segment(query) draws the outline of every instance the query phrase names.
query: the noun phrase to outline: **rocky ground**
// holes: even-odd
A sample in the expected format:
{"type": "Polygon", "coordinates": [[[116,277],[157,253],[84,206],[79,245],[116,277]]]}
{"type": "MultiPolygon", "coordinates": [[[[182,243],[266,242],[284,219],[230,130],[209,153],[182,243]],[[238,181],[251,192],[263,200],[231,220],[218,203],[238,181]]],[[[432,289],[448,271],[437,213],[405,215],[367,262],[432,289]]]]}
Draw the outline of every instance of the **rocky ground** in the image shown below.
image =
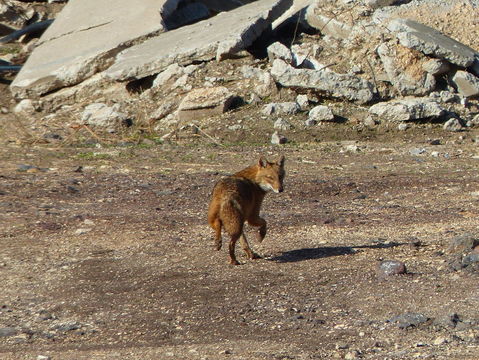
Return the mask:
{"type": "MultiPolygon", "coordinates": [[[[38,108],[17,112],[8,87],[14,74],[2,74],[0,89],[0,342],[0,358],[8,360],[35,359],[335,359],[477,359],[479,355],[479,239],[477,213],[479,209],[478,151],[477,100],[446,102],[447,110],[470,124],[451,131],[444,129],[445,117],[402,122],[377,121],[369,115],[367,106],[325,97],[312,91],[276,87],[271,79],[260,82],[252,69],[268,69],[269,61],[244,52],[229,60],[197,64],[183,84],[184,73],[175,73],[164,88],[152,88],[143,81],[95,90],[95,97],[83,99],[72,106],[60,106],[51,99],[38,108]],[[264,258],[250,261],[237,249],[242,266],[229,266],[225,236],[223,250],[213,251],[213,235],[205,221],[211,188],[218,179],[253,163],[262,155],[272,159],[286,155],[285,193],[267,195],[262,211],[270,227],[264,243],[255,243],[253,228],[246,229],[252,245],[264,258]],[[224,86],[245,100],[227,112],[195,121],[177,121],[165,115],[178,106],[177,99],[204,84],[224,86]],[[85,107],[94,101],[109,103],[111,96],[122,101],[135,123],[110,134],[80,122],[85,107]],[[310,115],[306,110],[270,112],[271,104],[294,104],[298,95],[308,95],[308,111],[315,105],[328,105],[335,119],[308,126],[310,115]],[[270,144],[275,130],[289,140],[283,145],[270,144]]],[[[451,7],[449,16],[435,13],[437,24],[419,7],[406,15],[458,38],[460,27],[454,16],[469,27],[475,25],[467,7],[451,7]]],[[[331,46],[332,40],[317,33],[296,35],[298,43],[323,46],[324,62],[339,72],[348,59],[331,46]]],[[[467,32],[462,41],[477,50],[477,39],[467,32]]],[[[356,52],[357,60],[370,50],[367,45],[356,52]]],[[[379,92],[386,97],[390,89],[378,87],[379,92]]]]}

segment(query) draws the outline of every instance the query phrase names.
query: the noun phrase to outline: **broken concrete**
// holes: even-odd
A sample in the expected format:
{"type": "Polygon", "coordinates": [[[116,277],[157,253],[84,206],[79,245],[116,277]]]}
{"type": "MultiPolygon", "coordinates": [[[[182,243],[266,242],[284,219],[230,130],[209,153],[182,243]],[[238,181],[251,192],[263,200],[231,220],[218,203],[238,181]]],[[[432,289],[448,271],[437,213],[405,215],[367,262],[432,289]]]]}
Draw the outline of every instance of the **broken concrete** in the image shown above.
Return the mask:
{"type": "Polygon", "coordinates": [[[460,95],[467,97],[473,97],[479,95],[479,78],[475,76],[470,73],[463,71],[457,71],[452,78],[453,83],[460,95]]]}
{"type": "Polygon", "coordinates": [[[377,48],[377,52],[384,66],[384,68],[391,82],[400,95],[425,95],[434,90],[436,83],[434,76],[424,70],[424,65],[428,60],[421,54],[416,51],[406,48],[401,45],[391,42],[389,43],[383,43],[377,48]]]}
{"type": "Polygon", "coordinates": [[[162,18],[159,11],[161,6],[172,1],[145,0],[132,6],[129,0],[118,0],[113,7],[109,1],[87,0],[71,0],[43,35],[37,47],[33,52],[11,85],[11,91],[17,98],[35,97],[62,87],[74,85],[88,78],[97,72],[105,69],[112,63],[115,55],[123,49],[138,40],[163,31],[162,18]]]}
{"type": "Polygon", "coordinates": [[[331,36],[335,38],[342,39],[346,39],[350,35],[352,31],[352,27],[345,23],[337,20],[337,19],[326,16],[320,13],[320,4],[318,1],[316,4],[308,7],[305,16],[307,23],[312,27],[319,30],[322,34],[331,36]]]}
{"type": "Polygon", "coordinates": [[[479,63],[478,58],[479,54],[473,49],[449,37],[434,29],[422,24],[409,19],[394,19],[386,26],[390,31],[398,33],[396,35],[402,45],[422,52],[428,55],[432,55],[439,58],[445,59],[454,64],[466,68],[471,68],[475,73],[479,73],[479,63]]]}
{"type": "Polygon", "coordinates": [[[276,59],[273,63],[271,73],[274,79],[280,84],[285,87],[294,87],[314,89],[325,92],[331,96],[343,98],[361,103],[366,103],[371,101],[374,97],[374,87],[369,81],[362,79],[353,75],[336,73],[326,68],[320,70],[300,69],[296,69],[279,59],[276,59]]]}
{"type": "Polygon", "coordinates": [[[224,87],[216,87],[214,88],[200,88],[193,90],[187,94],[180,104],[178,110],[178,116],[180,121],[190,121],[202,118],[221,114],[229,110],[235,98],[234,94],[224,87]]]}
{"type": "Polygon", "coordinates": [[[194,61],[215,59],[219,61],[250,46],[264,30],[271,26],[271,22],[290,6],[291,0],[264,0],[243,6],[226,13],[221,13],[212,18],[168,32],[125,50],[118,54],[114,64],[106,71],[106,75],[114,80],[125,80],[142,78],[160,72],[169,65],[173,63],[185,64],[194,61]]]}
{"type": "Polygon", "coordinates": [[[446,111],[435,101],[426,97],[422,98],[413,98],[411,97],[398,100],[394,100],[387,102],[381,102],[370,107],[369,113],[378,116],[381,120],[398,122],[431,118],[437,118],[444,115],[446,111]]]}
{"type": "Polygon", "coordinates": [[[267,47],[267,51],[268,57],[270,62],[273,62],[276,58],[281,59],[290,64],[291,64],[293,60],[293,56],[290,49],[286,46],[280,42],[276,42],[267,47]]]}

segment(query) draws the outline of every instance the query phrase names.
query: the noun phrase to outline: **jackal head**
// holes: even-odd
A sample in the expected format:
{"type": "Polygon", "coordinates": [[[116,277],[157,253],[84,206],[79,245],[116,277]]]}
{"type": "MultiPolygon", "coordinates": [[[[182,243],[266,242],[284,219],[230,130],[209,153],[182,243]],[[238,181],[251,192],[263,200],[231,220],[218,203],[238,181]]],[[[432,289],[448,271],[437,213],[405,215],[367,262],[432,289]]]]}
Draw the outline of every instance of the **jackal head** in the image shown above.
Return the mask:
{"type": "Polygon", "coordinates": [[[270,162],[265,159],[261,157],[258,162],[258,170],[256,176],[256,180],[260,187],[266,192],[271,191],[278,193],[283,192],[283,180],[285,175],[284,166],[285,159],[283,155],[277,162],[270,162]]]}

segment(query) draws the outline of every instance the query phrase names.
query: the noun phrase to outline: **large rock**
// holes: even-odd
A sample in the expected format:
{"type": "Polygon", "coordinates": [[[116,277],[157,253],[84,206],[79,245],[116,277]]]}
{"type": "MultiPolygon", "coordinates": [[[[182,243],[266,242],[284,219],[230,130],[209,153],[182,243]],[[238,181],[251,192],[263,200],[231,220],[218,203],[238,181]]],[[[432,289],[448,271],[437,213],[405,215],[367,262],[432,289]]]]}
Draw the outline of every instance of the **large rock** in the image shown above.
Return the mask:
{"type": "Polygon", "coordinates": [[[405,121],[432,118],[437,118],[444,115],[446,111],[438,103],[431,99],[427,98],[405,98],[398,100],[394,100],[387,102],[381,102],[370,107],[369,112],[386,121],[405,121]]]}
{"type": "Polygon", "coordinates": [[[190,63],[195,60],[207,60],[214,59],[221,60],[251,45],[265,29],[271,26],[271,22],[290,6],[291,0],[263,0],[240,7],[229,12],[221,13],[212,18],[168,32],[125,50],[118,55],[114,63],[106,72],[107,76],[115,80],[125,80],[142,78],[159,72],[174,62],[181,64],[190,63]]]}
{"type": "Polygon", "coordinates": [[[180,121],[190,121],[202,118],[221,114],[230,109],[235,97],[226,87],[215,87],[213,88],[200,88],[193,90],[187,94],[180,104],[178,110],[178,116],[180,121]]]}
{"type": "Polygon", "coordinates": [[[473,97],[479,95],[479,78],[475,76],[470,73],[463,71],[457,71],[453,77],[452,81],[455,85],[459,93],[460,94],[466,97],[473,97]]]}
{"type": "Polygon", "coordinates": [[[48,29],[44,33],[39,43],[11,85],[11,90],[14,96],[21,98],[38,96],[59,88],[76,84],[111,65],[116,54],[127,46],[138,40],[159,32],[164,31],[161,13],[166,14],[177,6],[171,6],[179,1],[163,0],[146,0],[138,2],[132,2],[128,0],[116,0],[113,6],[110,1],[102,0],[71,0],[48,29]]]}
{"type": "Polygon", "coordinates": [[[479,73],[479,63],[478,58],[479,54],[473,49],[447,36],[436,30],[425,25],[409,19],[394,19],[386,26],[390,31],[395,32],[397,37],[402,45],[422,52],[425,54],[448,60],[450,62],[456,65],[466,68],[470,67],[475,73],[479,73]]]}
{"type": "Polygon", "coordinates": [[[366,103],[370,101],[374,98],[374,87],[370,82],[353,75],[347,74],[339,74],[326,68],[321,70],[301,69],[296,69],[279,59],[276,59],[273,63],[271,73],[276,82],[285,87],[294,87],[314,89],[324,92],[333,97],[337,97],[362,103],[366,103]]]}

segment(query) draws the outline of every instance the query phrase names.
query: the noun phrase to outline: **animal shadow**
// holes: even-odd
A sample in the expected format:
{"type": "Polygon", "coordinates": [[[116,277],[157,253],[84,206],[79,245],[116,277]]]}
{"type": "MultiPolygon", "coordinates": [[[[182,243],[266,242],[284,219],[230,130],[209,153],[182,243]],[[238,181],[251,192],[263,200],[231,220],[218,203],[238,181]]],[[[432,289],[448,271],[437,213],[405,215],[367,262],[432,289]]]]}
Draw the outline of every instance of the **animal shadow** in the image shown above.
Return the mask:
{"type": "Polygon", "coordinates": [[[393,242],[385,244],[363,245],[349,247],[347,246],[329,246],[313,248],[309,248],[297,249],[284,252],[281,254],[270,258],[267,260],[283,263],[288,263],[329,257],[346,255],[355,254],[358,249],[366,248],[371,249],[382,249],[405,245],[405,243],[400,243],[393,242]]]}

